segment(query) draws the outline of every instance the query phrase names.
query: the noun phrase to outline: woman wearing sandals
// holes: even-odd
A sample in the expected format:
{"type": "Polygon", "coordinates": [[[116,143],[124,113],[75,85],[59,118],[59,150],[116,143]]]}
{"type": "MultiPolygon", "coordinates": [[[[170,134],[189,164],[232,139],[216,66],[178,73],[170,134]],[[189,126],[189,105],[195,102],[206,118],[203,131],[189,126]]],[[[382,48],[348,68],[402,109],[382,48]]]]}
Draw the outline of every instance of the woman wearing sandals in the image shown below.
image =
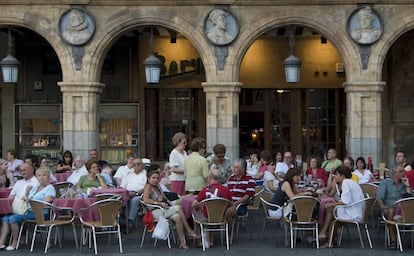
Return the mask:
{"type": "MultiPolygon", "coordinates": [[[[319,232],[319,239],[324,239],[328,238],[327,233],[328,229],[332,228],[331,226],[333,218],[333,211],[336,206],[341,205],[351,205],[365,198],[359,185],[355,181],[351,180],[352,175],[352,171],[349,167],[344,165],[341,165],[335,169],[335,179],[337,183],[341,186],[341,192],[340,199],[338,202],[326,204],[326,211],[325,220],[323,225],[319,232]]],[[[361,203],[350,207],[341,209],[337,212],[339,219],[350,220],[354,219],[359,220],[363,218],[363,214],[365,203],[361,203]]],[[[322,245],[321,248],[329,247],[327,242],[326,244],[322,245]]]]}
{"type": "Polygon", "coordinates": [[[157,164],[152,164],[148,167],[147,174],[147,182],[144,188],[143,197],[143,202],[147,204],[160,206],[164,209],[153,208],[151,209],[154,219],[156,220],[164,214],[165,218],[169,219],[174,221],[180,244],[179,247],[181,249],[188,249],[184,235],[184,227],[187,232],[188,237],[197,238],[199,237],[191,228],[186,220],[185,216],[180,206],[172,204],[166,197],[161,188],[159,184],[160,180],[160,166],[157,164]]]}

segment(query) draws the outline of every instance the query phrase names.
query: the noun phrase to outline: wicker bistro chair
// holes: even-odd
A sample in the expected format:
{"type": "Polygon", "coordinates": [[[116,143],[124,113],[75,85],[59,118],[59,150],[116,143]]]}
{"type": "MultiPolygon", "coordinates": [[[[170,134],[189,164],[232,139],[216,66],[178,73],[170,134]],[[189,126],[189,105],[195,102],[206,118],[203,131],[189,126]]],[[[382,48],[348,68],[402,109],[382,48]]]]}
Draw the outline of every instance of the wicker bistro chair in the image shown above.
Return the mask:
{"type": "Polygon", "coordinates": [[[341,244],[342,237],[344,224],[355,224],[357,227],[361,245],[362,248],[364,248],[364,245],[360,228],[360,225],[364,225],[368,241],[371,249],[372,249],[372,244],[369,231],[367,224],[367,220],[369,215],[371,211],[372,206],[375,200],[375,198],[368,197],[361,200],[352,204],[346,205],[339,205],[334,208],[333,214],[334,220],[333,222],[330,236],[329,247],[331,247],[335,228],[338,225],[340,225],[339,238],[338,242],[338,246],[342,245],[341,244]],[[352,207],[359,204],[365,204],[362,218],[361,220],[349,219],[351,220],[345,219],[340,219],[337,215],[337,210],[343,208],[352,207]]]}
{"type": "MultiPolygon", "coordinates": [[[[152,208],[153,209],[159,209],[163,210],[163,208],[159,205],[154,205],[143,202],[143,200],[140,200],[140,202],[144,210],[148,211],[152,208]]],[[[142,235],[140,247],[143,248],[143,246],[145,238],[147,231],[147,227],[148,226],[144,225],[143,233],[142,235]]],[[[170,231],[171,231],[175,228],[174,224],[175,225],[171,220],[167,219],[168,222],[170,227],[170,231]]],[[[167,239],[168,247],[170,250],[171,248],[171,242],[170,237],[169,235],[167,239]]],[[[175,238],[173,232],[170,232],[170,235],[172,235],[175,243],[175,238]]],[[[155,247],[157,243],[157,239],[155,239],[154,243],[154,247],[155,247]]],[[[154,222],[158,221],[154,219],[154,222]]],[[[164,215],[164,211],[162,211],[163,213],[164,215]]]]}
{"type": "Polygon", "coordinates": [[[122,195],[118,194],[106,193],[101,193],[103,194],[99,194],[95,195],[95,198],[99,201],[109,199],[122,200],[122,195]]]}
{"type": "Polygon", "coordinates": [[[290,201],[293,205],[297,218],[292,218],[292,214],[290,217],[285,217],[284,219],[287,224],[289,224],[290,230],[291,249],[294,249],[296,239],[295,238],[298,230],[303,231],[312,230],[315,237],[316,245],[317,249],[319,249],[318,228],[318,221],[317,217],[313,216],[313,214],[317,208],[320,202],[319,199],[312,196],[298,196],[291,199],[290,201]]]}
{"type": "Polygon", "coordinates": [[[122,201],[114,199],[103,199],[95,202],[86,208],[80,209],[79,217],[82,224],[82,239],[85,239],[86,232],[91,232],[93,237],[94,249],[95,255],[97,255],[97,245],[96,234],[118,234],[118,240],[120,253],[123,253],[121,234],[119,222],[119,216],[121,211],[122,205],[122,201]],[[99,215],[99,220],[95,221],[84,220],[82,217],[82,212],[92,210],[96,207],[98,209],[99,215]]]}
{"type": "Polygon", "coordinates": [[[200,217],[193,212],[193,219],[195,223],[200,225],[203,248],[203,251],[205,251],[206,236],[206,232],[225,231],[226,237],[226,249],[229,250],[229,226],[226,220],[225,213],[227,209],[231,204],[229,200],[222,198],[215,197],[217,198],[211,198],[205,199],[201,201],[201,205],[205,205],[208,215],[205,219],[204,216],[200,217]]]}
{"type": "Polygon", "coordinates": [[[257,211],[260,207],[260,201],[261,203],[260,196],[261,194],[265,189],[263,185],[260,185],[255,187],[255,193],[253,197],[252,197],[248,206],[248,211],[255,210],[257,211]]]}
{"type": "MultiPolygon", "coordinates": [[[[279,223],[283,218],[283,213],[281,212],[281,216],[279,217],[273,217],[269,215],[269,210],[271,207],[276,209],[282,211],[282,207],[275,204],[270,203],[269,196],[266,200],[264,197],[260,197],[261,202],[263,210],[265,215],[265,219],[263,225],[260,240],[264,239],[263,238],[264,232],[267,225],[267,224],[272,223],[279,223]]],[[[285,231],[285,247],[287,244],[287,227],[288,226],[284,225],[285,231]]]]}
{"type": "MultiPolygon", "coordinates": [[[[234,233],[235,226],[237,226],[236,234],[238,235],[240,226],[241,225],[245,226],[248,221],[249,212],[248,209],[244,215],[236,215],[234,218],[232,225],[231,233],[230,244],[232,244],[233,243],[234,233]]],[[[238,211],[239,207],[243,206],[241,205],[246,205],[246,203],[242,204],[238,204],[236,207],[236,212],[238,211]]]]}
{"type": "Polygon", "coordinates": [[[274,193],[270,191],[264,190],[260,195],[260,197],[264,199],[267,202],[271,202],[271,201],[273,197],[274,193]]]}
{"type": "MultiPolygon", "coordinates": [[[[47,238],[45,247],[44,252],[47,253],[50,241],[51,233],[54,227],[57,227],[71,224],[72,226],[76,248],[79,249],[74,221],[75,219],[75,215],[72,208],[66,207],[59,207],[49,203],[42,201],[32,199],[29,202],[35,216],[35,224],[31,246],[30,252],[32,252],[36,238],[36,233],[47,233],[47,238]],[[54,213],[58,211],[62,211],[62,210],[71,212],[72,218],[70,219],[63,219],[65,220],[56,219],[56,215],[54,213]],[[44,216],[44,208],[50,208],[50,213],[53,217],[49,220],[46,220],[44,216]]],[[[60,247],[62,247],[61,243],[61,239],[59,238],[60,247]]],[[[59,237],[59,231],[57,232],[59,237]]]]}
{"type": "Polygon", "coordinates": [[[368,197],[375,198],[376,192],[378,188],[378,185],[371,183],[366,183],[364,184],[360,184],[360,186],[363,192],[364,196],[368,197]]]}
{"type": "MultiPolygon", "coordinates": [[[[376,197],[376,192],[378,188],[378,185],[371,183],[366,183],[364,184],[360,184],[360,186],[362,190],[365,197],[377,198],[376,197]]],[[[380,216],[379,211],[379,209],[376,203],[376,201],[374,201],[373,206],[372,206],[369,214],[371,218],[372,226],[372,228],[375,228],[375,223],[379,221],[376,219],[380,216]]]]}
{"type": "Polygon", "coordinates": [[[414,241],[414,197],[407,198],[401,199],[395,202],[395,204],[402,208],[401,209],[402,219],[392,220],[387,220],[383,214],[383,218],[387,225],[385,225],[385,234],[386,242],[389,241],[389,229],[388,225],[394,225],[396,229],[397,237],[397,244],[399,247],[401,252],[403,252],[403,249],[401,237],[401,233],[411,233],[411,246],[413,249],[414,241]]]}

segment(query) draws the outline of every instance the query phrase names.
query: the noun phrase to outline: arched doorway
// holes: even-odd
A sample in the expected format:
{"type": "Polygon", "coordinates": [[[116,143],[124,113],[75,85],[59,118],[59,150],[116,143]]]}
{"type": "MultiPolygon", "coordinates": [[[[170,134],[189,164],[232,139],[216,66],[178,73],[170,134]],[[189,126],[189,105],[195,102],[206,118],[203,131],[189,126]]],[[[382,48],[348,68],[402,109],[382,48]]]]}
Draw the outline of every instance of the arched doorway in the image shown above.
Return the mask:
{"type": "Polygon", "coordinates": [[[62,148],[62,113],[61,115],[62,97],[57,82],[62,80],[62,73],[59,59],[54,49],[46,39],[36,32],[25,27],[14,26],[0,27],[0,32],[1,42],[5,42],[1,46],[2,51],[1,56],[5,56],[8,48],[7,43],[9,28],[13,44],[12,53],[20,62],[19,71],[19,78],[17,84],[3,84],[1,92],[1,116],[2,124],[1,128],[2,138],[1,142],[4,156],[8,149],[16,149],[17,157],[23,158],[29,155],[43,156],[47,157],[50,161],[55,162],[58,158],[62,148]]]}
{"type": "Polygon", "coordinates": [[[388,84],[384,89],[383,98],[382,96],[383,104],[382,118],[384,123],[383,130],[383,155],[387,156],[388,166],[394,164],[394,155],[397,150],[405,150],[407,160],[410,164],[414,157],[414,135],[413,131],[414,127],[414,106],[412,103],[412,98],[414,94],[414,86],[413,88],[414,79],[412,75],[414,62],[414,49],[412,46],[414,43],[414,30],[410,30],[397,39],[389,50],[385,59],[382,72],[384,81],[388,84]]]}
{"type": "Polygon", "coordinates": [[[259,151],[264,149],[274,153],[278,151],[292,150],[296,154],[305,156],[316,155],[323,157],[329,148],[336,148],[340,156],[345,156],[345,94],[342,87],[345,77],[341,57],[331,42],[320,33],[311,28],[303,26],[279,27],[268,31],[256,39],[248,49],[242,61],[240,72],[240,81],[244,83],[240,98],[240,143],[241,147],[240,155],[245,156],[252,150],[259,151]],[[288,84],[285,79],[283,61],[289,54],[289,36],[292,31],[295,36],[294,53],[302,61],[300,83],[288,84]]]}
{"type": "Polygon", "coordinates": [[[134,153],[142,157],[147,157],[153,160],[166,160],[172,148],[171,139],[176,132],[184,132],[190,139],[197,136],[205,136],[205,97],[201,88],[201,82],[205,80],[204,70],[198,53],[189,40],[173,29],[160,26],[152,26],[137,26],[122,33],[108,51],[102,68],[100,81],[106,85],[101,98],[100,115],[100,146],[102,153],[102,158],[114,163],[121,163],[128,153],[134,153]],[[150,38],[152,28],[154,39],[153,50],[162,63],[160,84],[146,84],[145,75],[143,63],[150,53],[150,38]]]}

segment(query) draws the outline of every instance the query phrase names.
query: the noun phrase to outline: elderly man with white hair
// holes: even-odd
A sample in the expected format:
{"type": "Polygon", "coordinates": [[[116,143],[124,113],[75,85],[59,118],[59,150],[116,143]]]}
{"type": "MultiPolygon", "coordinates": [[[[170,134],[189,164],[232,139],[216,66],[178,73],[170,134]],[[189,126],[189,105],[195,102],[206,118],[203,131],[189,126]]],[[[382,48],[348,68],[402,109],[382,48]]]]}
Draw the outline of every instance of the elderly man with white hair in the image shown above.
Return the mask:
{"type": "Polygon", "coordinates": [[[74,163],[74,168],[72,174],[66,180],[76,186],[81,176],[89,174],[85,166],[85,164],[84,160],[82,156],[79,155],[75,158],[74,163]]]}

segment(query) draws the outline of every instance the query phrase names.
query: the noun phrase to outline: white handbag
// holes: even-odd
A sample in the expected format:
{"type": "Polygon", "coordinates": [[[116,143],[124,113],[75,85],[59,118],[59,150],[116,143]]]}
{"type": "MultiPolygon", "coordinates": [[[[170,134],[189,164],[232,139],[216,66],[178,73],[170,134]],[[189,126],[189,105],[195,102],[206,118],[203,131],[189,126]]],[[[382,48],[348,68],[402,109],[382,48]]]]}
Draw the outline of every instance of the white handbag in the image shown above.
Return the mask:
{"type": "Polygon", "coordinates": [[[24,215],[29,207],[27,202],[21,198],[19,197],[15,197],[13,200],[12,206],[12,210],[14,214],[24,215]]]}

